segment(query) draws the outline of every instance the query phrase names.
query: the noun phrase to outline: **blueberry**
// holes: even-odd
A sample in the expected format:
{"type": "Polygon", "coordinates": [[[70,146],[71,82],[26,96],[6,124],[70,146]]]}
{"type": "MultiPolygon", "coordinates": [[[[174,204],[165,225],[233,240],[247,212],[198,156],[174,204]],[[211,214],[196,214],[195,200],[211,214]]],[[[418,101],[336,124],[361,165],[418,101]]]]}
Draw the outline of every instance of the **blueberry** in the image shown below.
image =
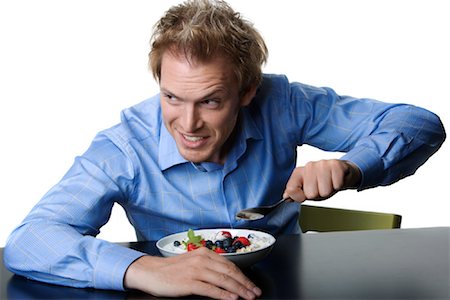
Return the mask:
{"type": "Polygon", "coordinates": [[[177,240],[173,242],[173,245],[176,247],[180,246],[182,244],[177,240]]]}
{"type": "Polygon", "coordinates": [[[215,242],[215,246],[219,248],[224,248],[223,246],[223,242],[224,241],[218,240],[215,242]]]}
{"type": "Polygon", "coordinates": [[[226,248],[225,247],[225,251],[228,253],[234,253],[236,252],[236,248],[234,246],[231,246],[226,248]]]}
{"type": "Polygon", "coordinates": [[[209,249],[213,249],[211,248],[215,245],[214,244],[211,240],[207,240],[205,243],[205,246],[209,249]]]}
{"type": "Polygon", "coordinates": [[[223,247],[226,248],[231,246],[232,244],[232,239],[230,238],[226,238],[228,239],[223,240],[223,247]]]}
{"type": "Polygon", "coordinates": [[[233,243],[233,247],[235,247],[237,249],[243,248],[244,246],[241,241],[237,241],[233,243]]]}

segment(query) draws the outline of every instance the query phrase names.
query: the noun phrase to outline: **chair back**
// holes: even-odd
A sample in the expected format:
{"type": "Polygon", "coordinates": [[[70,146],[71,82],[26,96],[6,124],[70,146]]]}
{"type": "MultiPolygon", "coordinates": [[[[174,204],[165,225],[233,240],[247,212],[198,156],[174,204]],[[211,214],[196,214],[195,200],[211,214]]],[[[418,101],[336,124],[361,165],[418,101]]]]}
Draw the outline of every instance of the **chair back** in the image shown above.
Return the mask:
{"type": "Polygon", "coordinates": [[[374,212],[334,208],[322,207],[306,205],[302,205],[299,216],[299,221],[302,232],[314,231],[319,232],[342,231],[364,230],[383,229],[389,229],[400,228],[402,216],[394,214],[374,212]]]}

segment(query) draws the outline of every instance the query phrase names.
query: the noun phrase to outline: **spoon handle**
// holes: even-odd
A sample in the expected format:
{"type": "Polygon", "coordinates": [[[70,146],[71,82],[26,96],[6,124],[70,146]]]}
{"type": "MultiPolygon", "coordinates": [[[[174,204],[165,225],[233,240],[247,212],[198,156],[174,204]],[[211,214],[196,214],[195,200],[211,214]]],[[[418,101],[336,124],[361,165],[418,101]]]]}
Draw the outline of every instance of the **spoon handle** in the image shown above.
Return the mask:
{"type": "Polygon", "coordinates": [[[283,203],[287,200],[291,198],[283,198],[276,203],[270,206],[274,208],[277,207],[283,203]]]}

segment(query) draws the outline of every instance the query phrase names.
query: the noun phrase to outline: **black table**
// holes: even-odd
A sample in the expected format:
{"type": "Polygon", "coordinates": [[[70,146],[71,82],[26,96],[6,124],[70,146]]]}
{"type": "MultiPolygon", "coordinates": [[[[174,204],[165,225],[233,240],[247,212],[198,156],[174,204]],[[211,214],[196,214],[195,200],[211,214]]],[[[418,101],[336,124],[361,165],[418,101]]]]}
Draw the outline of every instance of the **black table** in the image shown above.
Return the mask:
{"type": "MultiPolygon", "coordinates": [[[[246,274],[264,291],[261,298],[272,299],[450,299],[450,227],[435,228],[405,229],[303,234],[279,237],[273,250],[264,260],[245,270],[246,274]]],[[[145,299],[153,297],[136,291],[126,292],[69,288],[36,282],[7,272],[2,263],[1,270],[0,297],[8,299],[130,299],[145,299]]],[[[123,245],[159,256],[154,242],[123,243],[123,245]]],[[[3,259],[3,248],[0,253],[3,259]]]]}

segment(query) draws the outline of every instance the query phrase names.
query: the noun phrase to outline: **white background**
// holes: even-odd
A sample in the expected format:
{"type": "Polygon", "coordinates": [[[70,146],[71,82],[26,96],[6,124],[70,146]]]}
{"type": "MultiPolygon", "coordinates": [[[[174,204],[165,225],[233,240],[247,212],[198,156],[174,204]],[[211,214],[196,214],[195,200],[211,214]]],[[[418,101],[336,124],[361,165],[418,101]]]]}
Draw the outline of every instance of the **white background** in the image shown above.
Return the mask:
{"type": "MultiPolygon", "coordinates": [[[[0,1],[0,139],[0,246],[4,246],[7,236],[51,186],[59,180],[72,164],[74,157],[84,152],[97,132],[118,122],[121,110],[157,93],[158,88],[147,69],[148,42],[152,26],[169,6],[180,1],[98,1],[84,0],[70,1],[28,0],[0,1]]],[[[231,5],[254,23],[265,38],[270,51],[266,72],[287,74],[290,79],[313,85],[333,87],[340,94],[373,98],[389,102],[406,102],[425,107],[439,114],[445,125],[450,124],[450,114],[448,110],[450,79],[450,12],[446,1],[377,0],[373,1],[348,0],[274,1],[248,1],[230,0],[231,5]]],[[[320,205],[397,213],[403,216],[403,228],[449,226],[449,141],[415,175],[393,185],[361,192],[344,191],[320,205]]],[[[111,220],[103,229],[99,237],[113,241],[135,240],[135,236],[120,207],[115,207],[111,220]]],[[[299,164],[309,160],[337,157],[341,154],[326,153],[304,146],[299,150],[299,164]]]]}

